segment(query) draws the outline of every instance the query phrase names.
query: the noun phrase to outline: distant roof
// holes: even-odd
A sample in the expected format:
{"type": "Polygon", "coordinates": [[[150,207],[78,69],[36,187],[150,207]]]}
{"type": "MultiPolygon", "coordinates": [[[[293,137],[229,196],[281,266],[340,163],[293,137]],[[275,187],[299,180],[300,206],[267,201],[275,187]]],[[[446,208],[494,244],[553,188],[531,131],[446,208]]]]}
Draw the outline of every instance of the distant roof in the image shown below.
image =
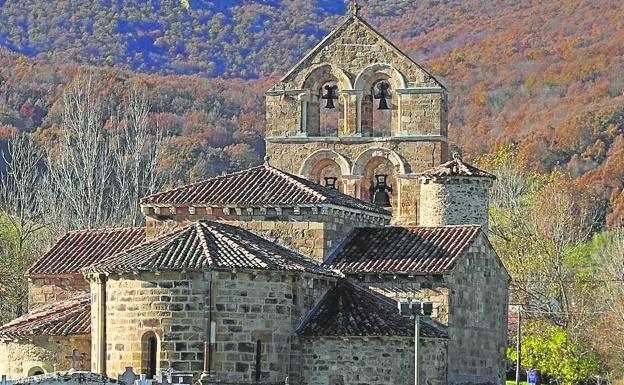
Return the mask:
{"type": "Polygon", "coordinates": [[[37,336],[53,336],[86,335],[90,334],[91,327],[90,326],[90,292],[80,293],[69,299],[56,302],[40,306],[0,327],[0,339],[17,339],[22,337],[37,336]]]}
{"type": "Polygon", "coordinates": [[[453,160],[447,162],[419,173],[420,176],[427,177],[446,177],[452,176],[479,177],[496,179],[496,176],[467,163],[464,163],[460,156],[456,153],[453,157],[453,160]]]}
{"type": "MultiPolygon", "coordinates": [[[[306,317],[298,328],[297,333],[302,336],[334,337],[355,336],[414,336],[414,321],[400,315],[395,302],[381,295],[351,283],[346,280],[341,280],[334,288],[330,289],[306,317]]],[[[421,337],[446,337],[446,332],[442,326],[432,322],[424,322],[421,326],[421,337]]]]}
{"type": "Polygon", "coordinates": [[[188,226],[107,258],[89,268],[85,269],[86,273],[100,272],[105,273],[118,273],[140,271],[153,271],[172,270],[176,271],[209,269],[220,270],[242,269],[305,272],[335,277],[340,275],[324,267],[312,259],[269,241],[241,228],[222,223],[207,221],[199,221],[188,226]]]}
{"type": "Polygon", "coordinates": [[[106,256],[117,253],[128,248],[135,246],[145,241],[145,228],[126,228],[72,231],[67,233],[58,240],[47,253],[46,253],[27,271],[27,275],[52,274],[78,274],[81,269],[99,261],[106,256]]]}
{"type": "Polygon", "coordinates": [[[305,204],[342,206],[346,208],[366,211],[391,217],[388,211],[374,204],[360,200],[344,194],[334,189],[325,187],[318,184],[280,170],[268,165],[262,165],[238,172],[209,179],[204,181],[148,196],[141,199],[141,203],[147,205],[171,205],[192,204],[229,205],[244,206],[259,205],[288,206],[305,204]]]}
{"type": "Polygon", "coordinates": [[[479,225],[457,225],[459,226],[360,228],[354,229],[343,243],[332,254],[326,262],[328,267],[339,270],[344,273],[374,273],[378,272],[391,273],[443,273],[450,270],[458,259],[476,238],[481,230],[479,225]]]}

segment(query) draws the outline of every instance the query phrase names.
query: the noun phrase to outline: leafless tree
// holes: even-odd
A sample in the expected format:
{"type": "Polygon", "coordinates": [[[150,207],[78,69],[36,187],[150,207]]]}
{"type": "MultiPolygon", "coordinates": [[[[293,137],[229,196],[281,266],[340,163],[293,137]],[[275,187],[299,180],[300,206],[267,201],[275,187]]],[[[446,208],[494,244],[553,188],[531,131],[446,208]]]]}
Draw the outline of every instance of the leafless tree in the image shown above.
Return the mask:
{"type": "Polygon", "coordinates": [[[145,93],[139,90],[133,90],[129,95],[127,102],[118,114],[118,130],[119,134],[115,141],[116,145],[114,150],[115,168],[115,174],[121,198],[117,201],[118,209],[128,213],[127,222],[133,226],[140,224],[142,219],[139,201],[141,197],[152,193],[162,186],[162,179],[157,169],[160,147],[163,137],[163,131],[158,124],[152,129],[149,124],[149,118],[150,105],[145,93]]]}
{"type": "Polygon", "coordinates": [[[101,101],[94,93],[92,80],[77,79],[63,97],[64,106],[61,118],[60,140],[56,154],[47,158],[48,176],[53,187],[54,194],[58,197],[55,206],[70,213],[66,218],[69,222],[66,227],[90,229],[114,222],[114,213],[110,202],[117,198],[112,184],[113,180],[114,162],[111,146],[111,136],[104,126],[104,113],[101,101]]]}
{"type": "Polygon", "coordinates": [[[0,177],[0,294],[3,299],[0,303],[0,321],[20,315],[25,311],[27,303],[27,285],[23,275],[24,271],[31,265],[45,246],[47,239],[45,232],[45,204],[43,200],[45,183],[42,177],[43,158],[41,149],[29,134],[19,133],[8,139],[8,150],[1,155],[6,165],[6,173],[0,177]]]}

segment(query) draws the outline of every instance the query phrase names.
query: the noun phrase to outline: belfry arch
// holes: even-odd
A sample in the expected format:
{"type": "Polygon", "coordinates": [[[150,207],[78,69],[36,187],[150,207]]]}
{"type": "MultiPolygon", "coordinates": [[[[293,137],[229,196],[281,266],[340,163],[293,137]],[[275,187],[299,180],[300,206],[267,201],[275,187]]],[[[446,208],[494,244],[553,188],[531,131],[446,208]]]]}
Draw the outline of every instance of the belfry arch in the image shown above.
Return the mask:
{"type": "Polygon", "coordinates": [[[407,170],[405,163],[399,155],[395,151],[381,148],[370,148],[361,153],[356,159],[352,168],[351,174],[355,176],[363,176],[366,165],[370,159],[379,157],[388,159],[394,166],[397,174],[406,174],[407,170]]]}
{"type": "Polygon", "coordinates": [[[359,121],[360,132],[363,137],[387,137],[395,134],[399,131],[400,111],[400,105],[401,101],[398,91],[404,89],[406,84],[404,77],[398,70],[387,64],[382,64],[378,63],[365,68],[356,78],[353,89],[361,95],[358,108],[360,112],[359,121]]]}
{"type": "Polygon", "coordinates": [[[311,68],[305,79],[301,85],[301,88],[304,92],[301,99],[302,119],[302,130],[308,137],[337,137],[343,129],[345,121],[345,104],[341,92],[351,88],[351,82],[348,76],[340,69],[333,65],[325,63],[311,68]]]}
{"type": "Polygon", "coordinates": [[[346,176],[350,174],[350,166],[348,160],[343,156],[332,150],[319,150],[310,155],[304,161],[298,175],[325,186],[325,177],[333,177],[337,178],[337,188],[342,191],[344,191],[344,184],[342,179],[346,176]]]}

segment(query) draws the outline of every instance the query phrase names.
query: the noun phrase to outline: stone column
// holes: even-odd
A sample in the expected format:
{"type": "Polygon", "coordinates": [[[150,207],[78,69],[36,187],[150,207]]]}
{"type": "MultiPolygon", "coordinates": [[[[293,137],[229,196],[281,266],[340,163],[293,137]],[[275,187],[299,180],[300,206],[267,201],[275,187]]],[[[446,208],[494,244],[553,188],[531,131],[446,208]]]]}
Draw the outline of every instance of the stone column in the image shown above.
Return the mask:
{"type": "Polygon", "coordinates": [[[344,113],[345,115],[342,136],[361,136],[361,104],[363,91],[357,90],[344,90],[340,93],[344,96],[344,113]]]}
{"type": "Polygon", "coordinates": [[[106,374],[106,276],[102,274],[95,277],[91,280],[93,299],[91,306],[91,321],[93,333],[92,348],[92,371],[96,373],[106,374]]]}
{"type": "Polygon", "coordinates": [[[341,178],[343,179],[344,187],[344,194],[355,197],[359,196],[357,191],[358,189],[358,183],[356,183],[360,180],[360,176],[348,175],[342,175],[341,178]]]}

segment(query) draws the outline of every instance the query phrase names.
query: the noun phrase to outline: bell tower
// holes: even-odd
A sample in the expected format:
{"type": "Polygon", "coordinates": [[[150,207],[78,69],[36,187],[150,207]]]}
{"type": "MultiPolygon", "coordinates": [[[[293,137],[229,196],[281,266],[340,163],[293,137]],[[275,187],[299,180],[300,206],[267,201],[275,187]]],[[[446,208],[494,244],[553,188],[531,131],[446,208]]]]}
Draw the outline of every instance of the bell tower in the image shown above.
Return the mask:
{"type": "Polygon", "coordinates": [[[360,16],[361,6],[353,2],[345,19],[274,86],[266,94],[267,131],[266,136],[267,153],[273,166],[322,184],[330,180],[333,186],[350,195],[387,206],[392,212],[396,224],[417,224],[420,190],[418,173],[446,161],[448,156],[447,112],[448,108],[447,93],[443,85],[373,28],[360,16]]]}

